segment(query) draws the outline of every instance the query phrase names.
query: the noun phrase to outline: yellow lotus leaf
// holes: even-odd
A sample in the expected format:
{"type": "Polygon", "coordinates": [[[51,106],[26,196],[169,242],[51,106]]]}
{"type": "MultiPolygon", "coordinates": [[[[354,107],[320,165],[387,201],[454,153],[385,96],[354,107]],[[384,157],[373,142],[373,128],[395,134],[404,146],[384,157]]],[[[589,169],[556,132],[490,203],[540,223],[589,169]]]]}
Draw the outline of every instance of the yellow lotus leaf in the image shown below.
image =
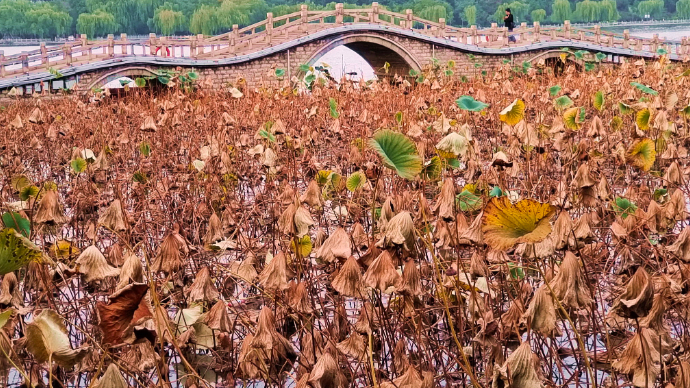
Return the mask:
{"type": "Polygon", "coordinates": [[[570,129],[575,131],[580,129],[580,124],[578,116],[580,109],[579,107],[574,107],[566,110],[563,115],[563,119],[566,126],[570,129]]]}
{"type": "Polygon", "coordinates": [[[637,125],[640,130],[648,130],[650,125],[651,114],[649,109],[645,108],[645,109],[638,111],[636,117],[636,121],[637,125]]]}
{"type": "Polygon", "coordinates": [[[551,231],[550,219],[555,212],[556,208],[548,203],[544,204],[531,199],[524,199],[513,205],[506,196],[491,199],[484,211],[482,230],[484,234],[484,241],[495,250],[507,250],[517,243],[541,241],[547,237],[551,231]]]}
{"type": "Polygon", "coordinates": [[[640,139],[634,142],[626,152],[626,160],[631,164],[647,172],[651,168],[655,161],[656,154],[655,143],[652,139],[645,138],[644,139],[640,139]]]}
{"type": "Polygon", "coordinates": [[[525,105],[523,101],[519,99],[517,99],[502,111],[500,113],[500,120],[511,126],[514,126],[520,122],[524,117],[525,105]]]}

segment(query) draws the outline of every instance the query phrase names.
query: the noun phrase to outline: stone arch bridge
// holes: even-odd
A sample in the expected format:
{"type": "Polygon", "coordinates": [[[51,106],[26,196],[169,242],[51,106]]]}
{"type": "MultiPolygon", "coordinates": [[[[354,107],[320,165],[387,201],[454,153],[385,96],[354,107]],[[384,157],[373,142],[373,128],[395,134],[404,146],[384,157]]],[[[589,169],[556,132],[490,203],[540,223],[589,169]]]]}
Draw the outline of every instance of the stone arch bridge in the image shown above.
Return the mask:
{"type": "Polygon", "coordinates": [[[234,25],[232,31],[214,37],[194,36],[179,38],[150,36],[143,40],[128,39],[124,33],[117,39],[111,35],[106,39],[93,41],[82,35],[80,40],[50,47],[43,45],[37,50],[7,57],[0,50],[0,91],[6,93],[13,88],[20,94],[69,88],[85,92],[124,76],[155,76],[160,70],[174,68],[194,69],[204,83],[218,89],[243,77],[249,87],[282,83],[275,74],[276,69],[284,69],[286,80],[299,75],[300,64],[313,65],[327,52],[338,46],[346,46],[358,53],[381,75],[407,75],[410,69],[419,71],[436,59],[441,63],[451,60],[456,62],[455,73],[471,76],[477,72],[477,64],[489,71],[506,62],[517,65],[560,56],[563,48],[606,54],[605,62],[618,63],[624,58],[652,58],[666,52],[673,61],[685,60],[690,54],[690,46],[685,38],[680,41],[664,41],[655,36],[650,39],[633,38],[626,31],[622,34],[604,32],[597,26],[590,29],[574,29],[568,22],[556,27],[528,26],[524,23],[512,32],[518,42],[509,42],[507,29],[493,25],[490,29],[459,28],[446,25],[444,19],[434,22],[421,19],[408,10],[404,14],[387,11],[374,2],[369,9],[346,9],[339,3],[333,11],[310,11],[304,4],[298,12],[277,17],[269,13],[266,20],[243,28],[234,25]]]}

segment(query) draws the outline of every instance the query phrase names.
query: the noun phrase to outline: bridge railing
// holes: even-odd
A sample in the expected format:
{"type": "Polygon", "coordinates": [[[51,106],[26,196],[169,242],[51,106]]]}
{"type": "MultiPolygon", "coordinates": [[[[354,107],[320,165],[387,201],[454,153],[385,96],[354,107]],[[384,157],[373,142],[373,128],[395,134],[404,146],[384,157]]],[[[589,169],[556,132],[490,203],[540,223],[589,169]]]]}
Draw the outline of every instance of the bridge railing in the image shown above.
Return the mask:
{"type": "MultiPolygon", "coordinates": [[[[8,56],[0,52],[0,78],[72,66],[119,57],[141,56],[181,57],[207,59],[244,54],[311,34],[335,26],[354,23],[378,24],[413,31],[419,34],[475,46],[497,48],[510,47],[508,30],[494,23],[490,28],[448,26],[442,17],[436,22],[423,19],[416,15],[409,9],[402,13],[386,10],[374,2],[370,8],[347,9],[339,2],[333,10],[319,11],[309,10],[307,5],[302,5],[299,11],[275,17],[269,12],[265,20],[241,28],[235,24],[231,31],[211,37],[200,35],[185,37],[158,37],[151,33],[148,39],[130,40],[125,33],[117,39],[111,34],[107,39],[88,40],[85,34],[77,40],[49,47],[42,43],[39,49],[8,56]]],[[[631,37],[627,29],[622,33],[605,32],[597,25],[590,28],[575,28],[567,21],[561,26],[542,27],[537,21],[530,26],[524,22],[509,34],[518,36],[518,46],[547,41],[575,41],[596,44],[605,47],[625,48],[641,52],[656,53],[658,49],[663,47],[669,52],[684,56],[690,54],[690,45],[687,38],[677,41],[665,41],[657,36],[647,39],[631,37]]]]}

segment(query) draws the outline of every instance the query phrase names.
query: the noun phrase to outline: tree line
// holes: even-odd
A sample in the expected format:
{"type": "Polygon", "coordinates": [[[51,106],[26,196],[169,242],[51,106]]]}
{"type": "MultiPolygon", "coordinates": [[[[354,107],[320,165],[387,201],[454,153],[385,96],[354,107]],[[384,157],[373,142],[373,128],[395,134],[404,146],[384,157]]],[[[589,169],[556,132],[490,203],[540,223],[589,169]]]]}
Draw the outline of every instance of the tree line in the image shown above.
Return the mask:
{"type": "MultiPolygon", "coordinates": [[[[62,37],[75,34],[86,34],[90,37],[97,37],[109,34],[127,33],[131,35],[154,33],[163,35],[186,34],[214,35],[230,30],[234,24],[247,25],[263,20],[268,12],[273,12],[275,17],[298,11],[303,2],[298,0],[59,0],[35,2],[27,0],[0,0],[0,38],[45,38],[62,37]]],[[[381,7],[402,13],[406,9],[412,9],[419,17],[434,21],[444,17],[448,24],[458,26],[476,25],[485,27],[494,22],[501,22],[506,8],[511,8],[517,22],[562,23],[565,19],[574,22],[604,22],[608,21],[671,18],[690,19],[690,0],[516,0],[509,2],[501,0],[380,0],[381,7]]],[[[336,3],[323,0],[314,0],[307,5],[313,10],[333,10],[336,3]]],[[[365,8],[370,6],[371,0],[358,1],[344,4],[346,8],[365,8]]]]}

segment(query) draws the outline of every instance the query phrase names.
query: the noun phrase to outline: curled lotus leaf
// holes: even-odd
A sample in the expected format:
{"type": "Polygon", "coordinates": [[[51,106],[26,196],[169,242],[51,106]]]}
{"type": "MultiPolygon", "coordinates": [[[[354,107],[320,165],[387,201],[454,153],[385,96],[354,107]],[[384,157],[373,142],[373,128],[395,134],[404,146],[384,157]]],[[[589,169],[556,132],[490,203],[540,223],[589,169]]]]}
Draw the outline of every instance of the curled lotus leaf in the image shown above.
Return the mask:
{"type": "Polygon", "coordinates": [[[407,179],[412,179],[420,173],[422,169],[422,161],[413,142],[403,134],[389,130],[381,130],[375,133],[369,144],[377,152],[385,166],[395,171],[401,177],[407,179]]]}
{"type": "Polygon", "coordinates": [[[459,98],[455,103],[462,109],[468,111],[472,111],[477,112],[481,111],[489,106],[489,104],[476,100],[471,96],[464,95],[459,98]]]}
{"type": "Polygon", "coordinates": [[[493,197],[489,202],[484,211],[482,226],[485,241],[488,245],[497,250],[506,250],[518,243],[528,242],[532,243],[544,240],[551,231],[550,219],[554,215],[556,208],[548,203],[543,203],[530,199],[523,199],[515,204],[511,203],[508,197],[493,197]]]}
{"type": "Polygon", "coordinates": [[[500,112],[500,120],[511,126],[515,126],[524,118],[525,108],[525,103],[520,99],[516,99],[516,100],[500,112]]]}
{"type": "Polygon", "coordinates": [[[650,139],[646,138],[644,139],[640,139],[634,142],[629,148],[626,153],[626,160],[631,164],[645,171],[649,171],[653,165],[656,159],[656,155],[655,142],[650,139]]]}

